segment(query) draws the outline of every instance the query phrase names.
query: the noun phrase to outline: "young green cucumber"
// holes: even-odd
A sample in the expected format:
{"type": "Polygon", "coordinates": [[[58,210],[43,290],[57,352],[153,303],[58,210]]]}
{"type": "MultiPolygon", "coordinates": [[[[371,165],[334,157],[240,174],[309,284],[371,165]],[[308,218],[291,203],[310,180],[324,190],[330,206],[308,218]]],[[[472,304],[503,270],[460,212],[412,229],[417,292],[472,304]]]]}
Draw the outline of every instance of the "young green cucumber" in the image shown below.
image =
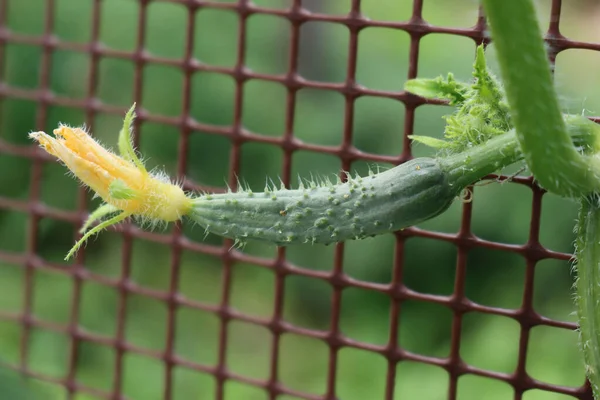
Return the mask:
{"type": "Polygon", "coordinates": [[[210,232],[240,240],[248,238],[264,240],[281,245],[297,243],[319,243],[326,244],[351,239],[358,239],[403,228],[434,217],[446,210],[458,194],[449,183],[447,173],[436,159],[419,157],[384,172],[363,177],[349,177],[346,183],[315,185],[292,190],[267,190],[261,193],[247,191],[202,196],[194,200],[192,218],[210,232]]]}

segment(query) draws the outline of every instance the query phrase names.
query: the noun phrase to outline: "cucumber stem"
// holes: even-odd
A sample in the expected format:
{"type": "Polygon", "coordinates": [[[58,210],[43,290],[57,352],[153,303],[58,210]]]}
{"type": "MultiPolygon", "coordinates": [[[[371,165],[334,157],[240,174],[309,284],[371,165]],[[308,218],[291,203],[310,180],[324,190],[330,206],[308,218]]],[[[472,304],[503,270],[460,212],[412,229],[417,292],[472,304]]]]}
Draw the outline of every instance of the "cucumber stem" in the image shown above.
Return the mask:
{"type": "Polygon", "coordinates": [[[493,40],[498,56],[498,60],[512,119],[523,154],[529,168],[541,186],[551,192],[568,197],[587,196],[594,192],[600,191],[600,163],[598,159],[580,154],[572,145],[564,121],[561,117],[559,102],[553,85],[551,71],[532,0],[482,0],[490,26],[493,40]]]}
{"type": "Polygon", "coordinates": [[[599,399],[600,389],[600,315],[596,309],[600,303],[600,243],[598,239],[600,232],[600,207],[598,195],[580,199],[580,208],[576,230],[577,279],[575,284],[580,340],[580,347],[584,357],[586,368],[586,374],[591,385],[595,398],[599,399]]]}
{"type": "MultiPolygon", "coordinates": [[[[522,160],[524,156],[519,144],[518,136],[514,129],[506,133],[495,137],[483,143],[460,153],[438,159],[442,166],[449,174],[448,180],[459,192],[469,185],[502,168],[522,160]]],[[[565,114],[564,118],[571,147],[590,149],[596,148],[600,137],[600,126],[585,117],[565,114]]]]}

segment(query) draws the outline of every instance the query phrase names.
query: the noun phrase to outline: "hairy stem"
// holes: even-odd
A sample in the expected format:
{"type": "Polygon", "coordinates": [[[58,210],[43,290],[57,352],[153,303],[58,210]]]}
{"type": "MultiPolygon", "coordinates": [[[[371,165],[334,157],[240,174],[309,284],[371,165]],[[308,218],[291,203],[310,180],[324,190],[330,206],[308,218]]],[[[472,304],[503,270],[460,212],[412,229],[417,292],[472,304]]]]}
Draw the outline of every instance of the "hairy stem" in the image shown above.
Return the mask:
{"type": "Polygon", "coordinates": [[[577,266],[576,297],[578,312],[578,320],[580,327],[580,345],[585,359],[587,375],[594,393],[595,398],[599,398],[600,390],[600,315],[597,310],[600,299],[600,243],[598,239],[600,232],[600,204],[597,195],[580,199],[580,209],[578,219],[576,245],[577,266]]]}
{"type": "MultiPolygon", "coordinates": [[[[449,181],[458,187],[464,188],[491,173],[523,159],[524,155],[519,146],[518,136],[514,129],[504,134],[493,138],[484,143],[457,154],[439,159],[441,163],[445,166],[449,173],[449,181]]],[[[588,152],[594,148],[600,137],[600,126],[584,117],[565,114],[564,118],[569,145],[576,151],[576,147],[588,152]]]]}
{"type": "Polygon", "coordinates": [[[563,196],[574,197],[584,196],[600,190],[600,166],[598,160],[578,153],[572,144],[561,116],[558,100],[553,85],[551,72],[532,0],[482,0],[491,26],[492,37],[497,51],[502,78],[505,86],[506,94],[518,139],[528,166],[541,186],[550,191],[563,196]]]}

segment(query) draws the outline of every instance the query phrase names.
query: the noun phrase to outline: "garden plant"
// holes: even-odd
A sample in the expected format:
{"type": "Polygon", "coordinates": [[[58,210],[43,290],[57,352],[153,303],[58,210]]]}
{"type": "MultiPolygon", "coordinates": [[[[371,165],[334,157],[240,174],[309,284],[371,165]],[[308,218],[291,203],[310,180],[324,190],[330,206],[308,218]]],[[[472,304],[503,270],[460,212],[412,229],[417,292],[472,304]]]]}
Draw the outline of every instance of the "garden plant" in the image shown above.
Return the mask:
{"type": "Polygon", "coordinates": [[[484,45],[478,47],[471,82],[458,82],[451,73],[445,77],[409,80],[404,87],[407,91],[426,98],[447,100],[456,110],[446,117],[445,140],[414,134],[412,140],[437,149],[436,157],[418,157],[385,171],[375,170],[364,176],[346,172],[332,179],[320,176],[299,179],[299,187],[290,189],[268,178],[264,189],[257,192],[241,181],[238,189],[222,193],[187,193],[164,173],[148,171],[134,148],[131,136],[136,105],[127,112],[118,140],[118,155],[103,147],[83,129],[62,125],[51,135],[41,132],[30,134],[45,150],[62,161],[70,171],[105,202],[89,216],[81,231],[83,235],[67,255],[67,260],[93,235],[132,216],[150,228],[185,218],[210,233],[235,239],[236,245],[243,246],[248,240],[259,240],[282,246],[304,243],[319,245],[358,239],[396,231],[436,217],[446,211],[454,201],[470,201],[470,187],[490,174],[516,164],[529,170],[539,185],[547,191],[579,202],[580,212],[575,228],[577,281],[575,287],[581,348],[586,364],[586,372],[596,397],[600,396],[600,316],[597,306],[600,302],[600,157],[600,127],[583,116],[562,113],[555,93],[550,67],[531,0],[484,0],[483,4],[491,29],[491,38],[496,46],[501,74],[498,80],[487,67],[484,45]]]}

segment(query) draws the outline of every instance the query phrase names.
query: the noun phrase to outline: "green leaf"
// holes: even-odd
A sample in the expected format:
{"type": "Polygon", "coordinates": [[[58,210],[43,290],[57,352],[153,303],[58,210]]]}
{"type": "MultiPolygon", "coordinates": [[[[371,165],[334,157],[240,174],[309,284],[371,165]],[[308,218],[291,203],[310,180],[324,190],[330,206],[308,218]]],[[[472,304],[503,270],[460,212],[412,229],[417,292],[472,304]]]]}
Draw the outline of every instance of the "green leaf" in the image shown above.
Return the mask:
{"type": "Polygon", "coordinates": [[[450,105],[460,105],[464,103],[466,99],[466,94],[468,90],[468,85],[455,80],[453,74],[449,73],[447,78],[445,79],[441,76],[434,79],[427,79],[421,78],[408,80],[404,86],[405,90],[413,94],[430,99],[446,99],[450,101],[450,105]]]}
{"type": "Polygon", "coordinates": [[[131,140],[132,125],[135,118],[135,112],[134,112],[136,104],[134,103],[128,111],[125,116],[122,128],[119,134],[118,143],[119,151],[121,156],[127,160],[135,163],[138,168],[145,172],[146,172],[145,166],[142,162],[138,157],[133,147],[132,138],[131,140]]]}
{"type": "Polygon", "coordinates": [[[412,140],[416,142],[418,142],[424,144],[429,147],[441,149],[439,148],[445,148],[449,146],[449,143],[443,140],[427,136],[413,135],[409,135],[408,137],[412,140]]]}

